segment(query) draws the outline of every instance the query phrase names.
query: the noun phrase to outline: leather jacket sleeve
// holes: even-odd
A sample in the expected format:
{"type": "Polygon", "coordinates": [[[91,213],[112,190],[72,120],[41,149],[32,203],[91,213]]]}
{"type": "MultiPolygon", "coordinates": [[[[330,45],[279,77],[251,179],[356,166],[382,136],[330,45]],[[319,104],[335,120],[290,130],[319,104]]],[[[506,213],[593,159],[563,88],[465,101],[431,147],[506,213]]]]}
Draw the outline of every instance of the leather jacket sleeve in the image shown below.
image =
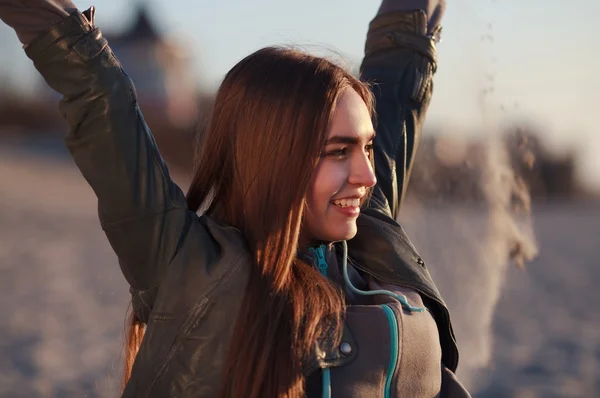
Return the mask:
{"type": "Polygon", "coordinates": [[[420,11],[386,13],[377,17],[370,24],[365,47],[365,56],[361,66],[361,79],[371,84],[376,103],[376,136],[374,144],[375,170],[378,182],[374,189],[369,208],[395,220],[405,193],[418,144],[426,111],[429,105],[433,87],[432,78],[436,68],[436,52],[434,40],[426,36],[427,28],[427,19],[425,13],[420,11]]]}
{"type": "Polygon", "coordinates": [[[38,35],[69,16],[70,13],[77,9],[71,0],[0,0],[0,19],[15,30],[19,39],[22,44],[26,45],[33,41],[38,35]]]}
{"type": "Polygon", "coordinates": [[[123,273],[133,289],[142,290],[158,286],[164,270],[175,255],[195,214],[188,212],[184,194],[172,180],[137,104],[134,86],[117,61],[99,29],[93,26],[93,8],[83,14],[76,12],[38,37],[27,47],[26,52],[50,87],[62,94],[59,110],[70,126],[65,141],[76,164],[98,198],[98,211],[101,224],[118,258],[123,273]]]}

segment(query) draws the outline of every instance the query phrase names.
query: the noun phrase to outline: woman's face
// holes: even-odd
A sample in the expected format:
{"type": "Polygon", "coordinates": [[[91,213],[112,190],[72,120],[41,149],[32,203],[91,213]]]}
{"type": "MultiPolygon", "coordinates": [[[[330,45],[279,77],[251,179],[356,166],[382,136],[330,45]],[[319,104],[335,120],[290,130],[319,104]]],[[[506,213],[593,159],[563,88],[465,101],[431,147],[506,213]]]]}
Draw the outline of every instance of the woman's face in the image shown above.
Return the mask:
{"type": "Polygon", "coordinates": [[[360,203],[370,187],[375,186],[376,178],[370,160],[370,152],[374,135],[374,130],[368,109],[364,101],[355,90],[348,88],[339,97],[328,134],[328,138],[307,193],[307,208],[304,218],[303,240],[308,242],[321,241],[337,241],[351,239],[357,232],[356,221],[360,211],[360,203]]]}

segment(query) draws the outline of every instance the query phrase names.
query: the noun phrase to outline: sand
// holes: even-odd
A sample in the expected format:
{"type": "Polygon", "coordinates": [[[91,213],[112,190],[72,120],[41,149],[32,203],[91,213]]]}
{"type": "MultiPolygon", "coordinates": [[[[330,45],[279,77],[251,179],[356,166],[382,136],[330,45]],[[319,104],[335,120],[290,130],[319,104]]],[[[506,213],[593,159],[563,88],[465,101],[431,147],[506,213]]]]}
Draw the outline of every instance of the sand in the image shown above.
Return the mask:
{"type": "MultiPolygon", "coordinates": [[[[461,352],[459,375],[470,387],[475,397],[600,397],[600,270],[597,259],[600,255],[600,205],[587,203],[533,204],[533,229],[494,218],[495,210],[452,206],[435,209],[410,205],[402,212],[403,223],[426,261],[451,310],[461,352]],[[507,253],[515,233],[525,233],[525,240],[539,247],[539,257],[522,271],[507,262],[507,253]]],[[[101,231],[96,215],[95,197],[72,163],[58,157],[41,157],[5,148],[0,151],[0,311],[0,397],[113,397],[118,395],[123,330],[129,295],[115,257],[101,231]]]]}

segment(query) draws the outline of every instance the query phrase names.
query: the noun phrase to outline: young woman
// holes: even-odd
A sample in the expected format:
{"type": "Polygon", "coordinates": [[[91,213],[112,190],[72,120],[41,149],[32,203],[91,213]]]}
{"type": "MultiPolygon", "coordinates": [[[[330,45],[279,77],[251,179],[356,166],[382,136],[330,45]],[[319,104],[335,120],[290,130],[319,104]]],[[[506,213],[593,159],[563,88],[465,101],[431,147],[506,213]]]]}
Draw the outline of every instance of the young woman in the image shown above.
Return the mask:
{"type": "Polygon", "coordinates": [[[64,96],[59,108],[71,126],[66,141],[76,163],[98,197],[100,221],[130,285],[134,313],[123,397],[469,397],[454,376],[459,358],[447,310],[425,266],[396,219],[409,176],[436,69],[435,37],[444,6],[430,1],[385,1],[370,26],[361,70],[363,83],[329,61],[288,49],[264,48],[243,59],[227,74],[217,94],[212,119],[199,150],[199,162],[186,197],[173,182],[137,106],[134,88],[94,23],[94,8],[80,14],[68,0],[0,0],[0,17],[16,30],[27,54],[50,86],[64,96]],[[209,209],[199,216],[200,207],[209,209]]]}

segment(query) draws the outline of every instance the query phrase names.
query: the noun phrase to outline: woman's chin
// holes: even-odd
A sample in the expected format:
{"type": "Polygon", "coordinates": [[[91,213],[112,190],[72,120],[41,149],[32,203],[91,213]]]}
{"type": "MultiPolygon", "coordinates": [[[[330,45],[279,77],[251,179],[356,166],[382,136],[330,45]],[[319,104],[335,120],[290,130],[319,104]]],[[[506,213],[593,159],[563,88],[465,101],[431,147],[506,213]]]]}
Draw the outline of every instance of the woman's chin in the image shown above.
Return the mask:
{"type": "Polygon", "coordinates": [[[352,221],[342,223],[336,222],[337,223],[328,222],[322,223],[314,228],[305,230],[300,240],[301,243],[313,245],[316,242],[335,242],[353,239],[357,232],[356,220],[350,220],[352,221]]]}
{"type": "Polygon", "coordinates": [[[353,225],[349,225],[344,228],[336,228],[336,230],[329,231],[329,237],[328,241],[337,241],[350,240],[356,235],[357,231],[356,225],[354,222],[353,225]]]}

